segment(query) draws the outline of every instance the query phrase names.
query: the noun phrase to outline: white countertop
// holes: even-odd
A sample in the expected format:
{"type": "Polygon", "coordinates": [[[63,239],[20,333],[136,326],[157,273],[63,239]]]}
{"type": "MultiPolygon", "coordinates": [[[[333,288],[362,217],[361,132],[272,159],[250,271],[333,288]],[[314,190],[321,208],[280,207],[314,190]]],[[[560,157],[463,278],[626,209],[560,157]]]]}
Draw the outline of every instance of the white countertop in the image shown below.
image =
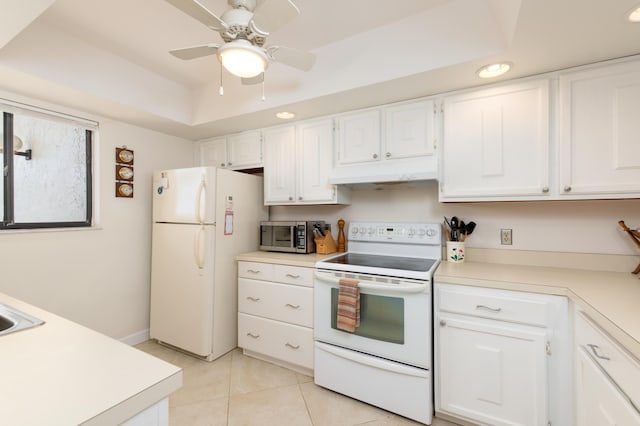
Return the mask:
{"type": "Polygon", "coordinates": [[[0,336],[0,423],[13,425],[112,425],[119,424],[160,401],[182,386],[182,373],[181,369],[118,341],[55,315],[0,293],[0,302],[46,321],[44,325],[0,336]]]}
{"type": "Polygon", "coordinates": [[[446,283],[561,295],[567,296],[576,303],[608,332],[640,360],[640,278],[628,272],[589,271],[576,269],[469,262],[459,263],[441,262],[433,278],[436,283],[446,283]]]}

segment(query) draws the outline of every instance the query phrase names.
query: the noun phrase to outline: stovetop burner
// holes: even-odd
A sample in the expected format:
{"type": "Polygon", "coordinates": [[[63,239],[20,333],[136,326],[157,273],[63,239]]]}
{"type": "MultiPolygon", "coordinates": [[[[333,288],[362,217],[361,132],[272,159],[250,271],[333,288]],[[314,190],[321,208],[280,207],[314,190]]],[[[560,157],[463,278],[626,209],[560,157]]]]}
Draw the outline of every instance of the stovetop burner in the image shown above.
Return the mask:
{"type": "Polygon", "coordinates": [[[346,254],[331,258],[324,261],[326,263],[332,263],[345,265],[371,267],[372,268],[381,268],[421,272],[429,271],[437,261],[436,259],[389,256],[358,253],[346,253],[346,254]]]}

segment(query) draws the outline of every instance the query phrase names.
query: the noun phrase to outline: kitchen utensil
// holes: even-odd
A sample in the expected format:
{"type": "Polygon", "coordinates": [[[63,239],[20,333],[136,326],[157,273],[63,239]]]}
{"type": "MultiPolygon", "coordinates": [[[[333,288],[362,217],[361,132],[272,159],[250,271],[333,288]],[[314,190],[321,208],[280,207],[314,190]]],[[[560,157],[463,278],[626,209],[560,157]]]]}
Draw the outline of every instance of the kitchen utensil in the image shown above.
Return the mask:
{"type": "Polygon", "coordinates": [[[459,232],[458,228],[459,224],[458,219],[455,215],[451,219],[450,223],[451,227],[451,240],[454,241],[458,241],[458,232],[459,232]]]}

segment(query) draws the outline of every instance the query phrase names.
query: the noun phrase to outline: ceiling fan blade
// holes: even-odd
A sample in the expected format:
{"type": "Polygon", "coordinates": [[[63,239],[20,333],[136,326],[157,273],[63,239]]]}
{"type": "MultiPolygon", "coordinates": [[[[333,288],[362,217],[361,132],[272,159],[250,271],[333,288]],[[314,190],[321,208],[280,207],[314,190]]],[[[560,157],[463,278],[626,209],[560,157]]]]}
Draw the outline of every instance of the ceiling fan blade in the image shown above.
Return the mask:
{"type": "Polygon", "coordinates": [[[193,18],[215,31],[225,31],[228,29],[228,25],[219,17],[212,12],[197,0],[166,0],[166,1],[193,18]]]}
{"type": "Polygon", "coordinates": [[[201,45],[178,49],[174,49],[168,52],[177,58],[185,60],[189,60],[206,56],[216,54],[220,45],[214,44],[209,44],[207,45],[201,45]]]}
{"type": "Polygon", "coordinates": [[[264,36],[269,35],[296,17],[299,13],[297,6],[289,0],[266,0],[255,9],[254,14],[249,24],[254,31],[264,36]]]}
{"type": "Polygon", "coordinates": [[[264,73],[260,73],[260,74],[254,77],[248,78],[241,78],[241,81],[243,85],[250,85],[261,84],[264,80],[264,73]]]}
{"type": "Polygon", "coordinates": [[[315,63],[315,54],[283,46],[270,46],[267,50],[269,56],[274,60],[280,63],[305,71],[309,71],[315,63]]]}

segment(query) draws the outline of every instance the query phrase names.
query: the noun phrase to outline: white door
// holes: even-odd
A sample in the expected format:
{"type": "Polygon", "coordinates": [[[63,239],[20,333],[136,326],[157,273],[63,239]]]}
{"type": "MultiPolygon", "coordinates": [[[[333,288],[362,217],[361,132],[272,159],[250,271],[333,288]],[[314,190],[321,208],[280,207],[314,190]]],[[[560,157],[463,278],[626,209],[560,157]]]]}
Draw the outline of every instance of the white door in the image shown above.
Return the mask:
{"type": "Polygon", "coordinates": [[[567,74],[560,77],[560,182],[559,195],[599,194],[603,197],[608,194],[640,195],[640,143],[638,139],[640,132],[640,61],[621,64],[567,74]]]}
{"type": "Polygon", "coordinates": [[[212,140],[200,143],[200,162],[201,166],[210,166],[222,168],[227,167],[227,142],[226,138],[218,138],[212,140]]]}
{"type": "Polygon", "coordinates": [[[602,371],[581,346],[577,350],[577,383],[576,396],[577,422],[578,426],[612,426],[616,425],[635,426],[640,425],[640,413],[628,400],[617,387],[602,371]]]}
{"type": "Polygon", "coordinates": [[[213,256],[215,245],[215,227],[190,224],[177,224],[153,223],[150,317],[150,337],[157,339],[201,356],[208,356],[212,350],[214,271],[213,256]]]}
{"type": "Polygon", "coordinates": [[[436,330],[437,335],[436,382],[436,409],[486,424],[501,426],[513,425],[546,426],[548,421],[547,408],[547,366],[544,330],[527,327],[512,327],[477,319],[466,320],[440,315],[436,330]]]}
{"type": "Polygon", "coordinates": [[[208,167],[198,167],[194,168],[177,169],[155,172],[153,179],[153,222],[208,224],[213,224],[215,220],[215,203],[216,169],[208,167]]]}
{"type": "Polygon", "coordinates": [[[545,198],[549,193],[549,80],[541,80],[496,87],[447,97],[444,101],[444,127],[441,190],[440,199],[449,201],[462,200],[497,200],[520,196],[529,199],[533,197],[545,198]]]}
{"type": "Polygon", "coordinates": [[[380,110],[371,110],[344,115],[338,118],[338,127],[339,135],[338,142],[339,146],[338,159],[337,161],[338,165],[346,165],[356,163],[362,163],[380,160],[380,145],[381,141],[380,128],[380,110]]]}
{"type": "Polygon", "coordinates": [[[385,149],[383,154],[385,159],[394,159],[430,155],[434,154],[435,134],[435,106],[432,100],[423,101],[400,104],[385,108],[384,112],[386,128],[385,149]]]}
{"type": "Polygon", "coordinates": [[[265,205],[274,203],[278,204],[295,202],[295,128],[292,126],[274,128],[265,130],[264,135],[264,201],[265,205]]]}
{"type": "Polygon", "coordinates": [[[335,186],[329,183],[329,176],[333,162],[333,120],[323,120],[303,123],[298,126],[296,145],[297,156],[298,194],[298,201],[304,203],[333,201],[335,197],[335,186]]]}
{"type": "Polygon", "coordinates": [[[251,131],[228,136],[228,167],[232,169],[238,169],[256,167],[262,166],[262,139],[260,131],[251,131]]]}

